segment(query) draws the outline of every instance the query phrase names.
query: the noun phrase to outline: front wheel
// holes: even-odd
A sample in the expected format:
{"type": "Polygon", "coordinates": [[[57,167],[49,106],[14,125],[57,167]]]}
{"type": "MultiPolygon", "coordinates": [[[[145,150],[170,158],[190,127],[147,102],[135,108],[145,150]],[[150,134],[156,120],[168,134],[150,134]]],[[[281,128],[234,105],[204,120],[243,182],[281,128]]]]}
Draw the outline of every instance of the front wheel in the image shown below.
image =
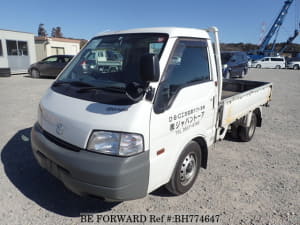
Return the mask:
{"type": "Polygon", "coordinates": [[[256,68],[261,68],[261,65],[259,63],[257,66],[256,64],[256,68]]]}
{"type": "Polygon", "coordinates": [[[34,78],[39,78],[40,77],[40,73],[39,70],[35,69],[32,69],[31,72],[31,77],[34,78]]]}
{"type": "Polygon", "coordinates": [[[244,78],[246,74],[246,69],[243,69],[241,73],[240,78],[244,78]]]}
{"type": "Polygon", "coordinates": [[[257,123],[257,117],[255,113],[252,113],[250,125],[249,127],[240,127],[239,132],[239,136],[241,141],[246,142],[250,141],[253,137],[256,129],[257,123]]]}
{"type": "Polygon", "coordinates": [[[197,142],[193,141],[191,141],[184,149],[180,156],[178,160],[172,176],[171,179],[167,185],[166,183],[166,188],[172,193],[175,195],[180,195],[186,192],[191,188],[195,181],[197,177],[201,163],[201,149],[197,142]]]}

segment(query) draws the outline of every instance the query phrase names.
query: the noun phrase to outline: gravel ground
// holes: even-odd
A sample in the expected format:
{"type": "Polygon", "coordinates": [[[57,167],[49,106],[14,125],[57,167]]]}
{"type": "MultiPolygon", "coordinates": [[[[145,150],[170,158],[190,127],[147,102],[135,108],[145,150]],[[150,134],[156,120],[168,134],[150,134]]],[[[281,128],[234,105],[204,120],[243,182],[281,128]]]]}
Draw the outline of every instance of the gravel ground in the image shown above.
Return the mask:
{"type": "Polygon", "coordinates": [[[181,214],[220,215],[220,224],[274,224],[278,225],[293,224],[300,224],[300,94],[300,71],[284,70],[260,70],[252,69],[245,79],[268,81],[274,83],[273,99],[269,108],[263,108],[264,115],[262,128],[258,128],[252,142],[244,143],[225,140],[216,144],[209,152],[209,162],[207,170],[202,170],[193,188],[187,193],[178,197],[171,196],[162,188],[142,199],[118,203],[109,203],[96,199],[79,197],[65,189],[61,183],[39,167],[35,161],[31,152],[29,135],[31,127],[35,121],[38,102],[45,90],[54,81],[50,79],[32,79],[23,75],[14,76],[7,78],[0,78],[0,146],[1,152],[0,175],[0,225],[54,224],[80,224],[80,213],[105,214],[149,214],[159,215],[166,214],[170,215],[181,214]]]}

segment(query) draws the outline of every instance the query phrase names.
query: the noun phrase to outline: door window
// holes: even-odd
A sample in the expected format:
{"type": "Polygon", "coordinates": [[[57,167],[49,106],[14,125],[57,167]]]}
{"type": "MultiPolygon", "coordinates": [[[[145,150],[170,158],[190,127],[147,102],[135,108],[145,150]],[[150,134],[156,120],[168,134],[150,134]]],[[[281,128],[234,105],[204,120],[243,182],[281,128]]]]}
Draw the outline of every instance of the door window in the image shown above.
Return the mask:
{"type": "Polygon", "coordinates": [[[55,57],[50,57],[43,60],[43,62],[49,63],[56,62],[58,61],[58,57],[54,56],[55,57]]]}
{"type": "Polygon", "coordinates": [[[280,62],[285,61],[281,58],[271,58],[271,61],[282,61],[280,62]]]}
{"type": "Polygon", "coordinates": [[[207,43],[206,40],[202,40],[180,40],[176,45],[172,55],[171,56],[168,64],[164,74],[164,79],[160,85],[157,92],[157,96],[154,107],[156,113],[160,113],[169,108],[171,105],[177,94],[181,89],[191,85],[197,84],[201,82],[205,82],[210,80],[209,60],[208,59],[207,43]]]}
{"type": "Polygon", "coordinates": [[[64,62],[67,63],[73,58],[71,57],[64,57],[64,62]]]}

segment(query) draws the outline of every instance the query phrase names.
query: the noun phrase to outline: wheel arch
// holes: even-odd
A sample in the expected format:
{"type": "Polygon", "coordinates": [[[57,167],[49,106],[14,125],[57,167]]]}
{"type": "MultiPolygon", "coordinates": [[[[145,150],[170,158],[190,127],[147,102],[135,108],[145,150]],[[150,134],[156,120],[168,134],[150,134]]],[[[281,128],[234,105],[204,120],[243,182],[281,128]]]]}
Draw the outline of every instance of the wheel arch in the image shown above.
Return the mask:
{"type": "Polygon", "coordinates": [[[200,146],[201,154],[201,161],[200,166],[205,169],[207,168],[208,154],[208,150],[207,143],[204,137],[200,136],[195,136],[191,139],[189,138],[182,142],[183,143],[185,143],[179,146],[180,151],[178,151],[174,157],[174,162],[170,168],[171,169],[170,172],[168,180],[169,181],[173,174],[176,167],[178,161],[184,149],[190,142],[194,141],[200,146]]]}
{"type": "Polygon", "coordinates": [[[30,73],[32,70],[36,70],[38,71],[40,70],[36,67],[31,67],[30,69],[30,73]]]}
{"type": "Polygon", "coordinates": [[[31,67],[33,68],[30,68],[30,76],[33,70],[39,71],[38,72],[41,77],[41,72],[39,68],[35,67],[31,67]]]}
{"type": "Polygon", "coordinates": [[[257,118],[257,127],[261,127],[262,125],[262,112],[261,108],[257,108],[252,112],[254,112],[257,118]]]}
{"type": "Polygon", "coordinates": [[[197,137],[191,140],[194,141],[199,144],[201,151],[201,167],[206,169],[207,168],[208,154],[208,149],[207,144],[204,138],[200,136],[198,137],[197,137]]]}

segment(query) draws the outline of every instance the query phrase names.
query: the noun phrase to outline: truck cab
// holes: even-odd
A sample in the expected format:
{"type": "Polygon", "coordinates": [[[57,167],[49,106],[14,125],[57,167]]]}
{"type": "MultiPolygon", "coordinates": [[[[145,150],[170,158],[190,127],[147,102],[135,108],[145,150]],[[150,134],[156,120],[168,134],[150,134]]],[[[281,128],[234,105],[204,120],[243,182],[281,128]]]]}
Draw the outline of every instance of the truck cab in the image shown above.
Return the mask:
{"type": "Polygon", "coordinates": [[[173,194],[178,195],[187,192],[196,180],[200,167],[207,168],[208,149],[215,142],[224,138],[227,131],[239,131],[242,141],[250,141],[256,128],[261,124],[261,106],[270,102],[271,84],[262,82],[233,81],[227,80],[223,91],[222,71],[218,35],[218,30],[214,28],[207,30],[169,27],[165,28],[147,28],[107,33],[94,37],[61,73],[44,95],[39,105],[38,120],[31,132],[33,153],[40,165],[63,182],[71,190],[80,195],[90,195],[116,201],[128,200],[142,197],[163,185],[173,194]],[[107,61],[98,60],[99,49],[120,53],[118,70],[101,70],[101,61],[108,67],[107,61]],[[213,36],[215,45],[213,50],[210,32],[213,36]],[[89,54],[98,52],[91,59],[89,54]]]}

